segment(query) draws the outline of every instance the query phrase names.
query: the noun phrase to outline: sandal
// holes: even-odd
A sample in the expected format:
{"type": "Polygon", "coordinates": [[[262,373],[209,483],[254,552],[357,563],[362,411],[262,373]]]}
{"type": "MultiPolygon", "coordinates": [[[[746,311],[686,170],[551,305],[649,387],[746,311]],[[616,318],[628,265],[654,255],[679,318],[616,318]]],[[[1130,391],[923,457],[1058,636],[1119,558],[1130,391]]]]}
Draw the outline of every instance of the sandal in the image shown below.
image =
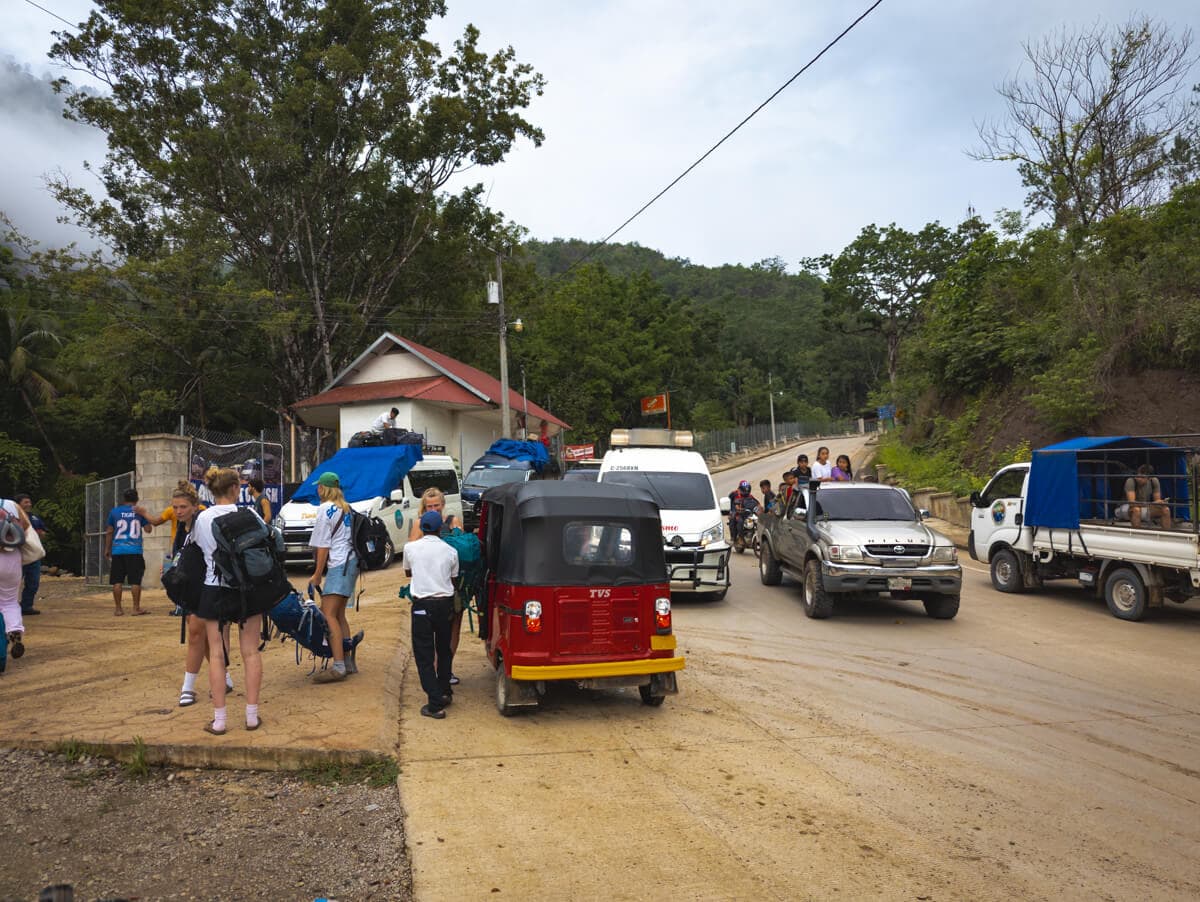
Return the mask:
{"type": "Polygon", "coordinates": [[[227,731],[224,729],[219,730],[215,730],[211,722],[203,727],[204,731],[210,734],[218,736],[224,735],[227,731]]]}
{"type": "Polygon", "coordinates": [[[245,728],[248,731],[254,731],[258,729],[263,725],[264,721],[261,715],[254,726],[246,725],[245,728]]]}
{"type": "Polygon", "coordinates": [[[181,707],[187,707],[196,703],[197,699],[195,691],[191,690],[181,690],[178,706],[181,707]]]}

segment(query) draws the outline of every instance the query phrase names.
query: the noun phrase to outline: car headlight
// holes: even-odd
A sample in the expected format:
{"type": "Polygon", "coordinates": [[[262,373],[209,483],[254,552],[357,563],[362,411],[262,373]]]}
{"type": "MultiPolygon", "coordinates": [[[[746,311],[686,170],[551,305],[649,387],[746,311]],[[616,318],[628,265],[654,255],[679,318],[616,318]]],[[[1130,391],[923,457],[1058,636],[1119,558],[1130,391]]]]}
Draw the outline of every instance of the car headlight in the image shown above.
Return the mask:
{"type": "Polygon", "coordinates": [[[843,546],[833,545],[829,547],[829,559],[835,561],[842,561],[846,562],[863,560],[863,554],[861,548],[857,546],[843,546]]]}
{"type": "Polygon", "coordinates": [[[724,537],[724,528],[723,524],[719,523],[706,530],[701,534],[700,541],[701,548],[709,544],[723,541],[724,537]]]}
{"type": "Polygon", "coordinates": [[[953,563],[957,561],[957,547],[952,545],[947,546],[935,546],[933,550],[932,559],[933,563],[953,563]]]}

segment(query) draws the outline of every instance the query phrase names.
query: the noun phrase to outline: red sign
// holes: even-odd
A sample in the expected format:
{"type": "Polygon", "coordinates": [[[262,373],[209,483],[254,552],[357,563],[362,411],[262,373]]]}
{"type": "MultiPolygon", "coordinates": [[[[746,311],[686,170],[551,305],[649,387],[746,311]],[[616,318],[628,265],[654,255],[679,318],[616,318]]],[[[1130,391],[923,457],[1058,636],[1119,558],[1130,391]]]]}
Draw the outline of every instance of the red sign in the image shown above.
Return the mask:
{"type": "Polygon", "coordinates": [[[579,460],[590,459],[594,457],[594,444],[579,444],[577,445],[564,445],[564,459],[567,461],[575,461],[579,460]]]}
{"type": "Polygon", "coordinates": [[[641,398],[641,413],[644,415],[650,415],[666,413],[667,409],[667,394],[664,393],[641,398]]]}

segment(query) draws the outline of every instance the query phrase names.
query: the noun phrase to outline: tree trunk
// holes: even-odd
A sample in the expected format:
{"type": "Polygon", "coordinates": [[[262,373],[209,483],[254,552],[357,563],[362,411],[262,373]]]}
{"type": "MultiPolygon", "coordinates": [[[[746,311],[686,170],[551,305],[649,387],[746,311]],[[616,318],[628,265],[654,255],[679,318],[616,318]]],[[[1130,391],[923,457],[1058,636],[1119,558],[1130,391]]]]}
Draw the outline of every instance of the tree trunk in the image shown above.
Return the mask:
{"type": "Polygon", "coordinates": [[[36,428],[41,435],[60,473],[64,475],[68,473],[46,431],[29,396],[23,388],[19,388],[19,393],[29,412],[36,428]]]}

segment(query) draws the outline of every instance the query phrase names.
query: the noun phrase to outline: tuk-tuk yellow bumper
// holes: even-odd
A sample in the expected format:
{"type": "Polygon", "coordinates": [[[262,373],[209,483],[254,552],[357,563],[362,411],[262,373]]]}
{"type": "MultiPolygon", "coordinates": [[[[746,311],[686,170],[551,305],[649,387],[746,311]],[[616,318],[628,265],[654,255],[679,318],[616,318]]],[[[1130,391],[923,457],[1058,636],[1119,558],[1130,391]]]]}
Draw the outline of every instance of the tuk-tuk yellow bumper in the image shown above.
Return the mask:
{"type": "Polygon", "coordinates": [[[514,664],[511,668],[511,679],[529,681],[571,679],[575,680],[647,675],[683,670],[686,662],[683,657],[660,658],[578,664],[531,666],[514,664]]]}

